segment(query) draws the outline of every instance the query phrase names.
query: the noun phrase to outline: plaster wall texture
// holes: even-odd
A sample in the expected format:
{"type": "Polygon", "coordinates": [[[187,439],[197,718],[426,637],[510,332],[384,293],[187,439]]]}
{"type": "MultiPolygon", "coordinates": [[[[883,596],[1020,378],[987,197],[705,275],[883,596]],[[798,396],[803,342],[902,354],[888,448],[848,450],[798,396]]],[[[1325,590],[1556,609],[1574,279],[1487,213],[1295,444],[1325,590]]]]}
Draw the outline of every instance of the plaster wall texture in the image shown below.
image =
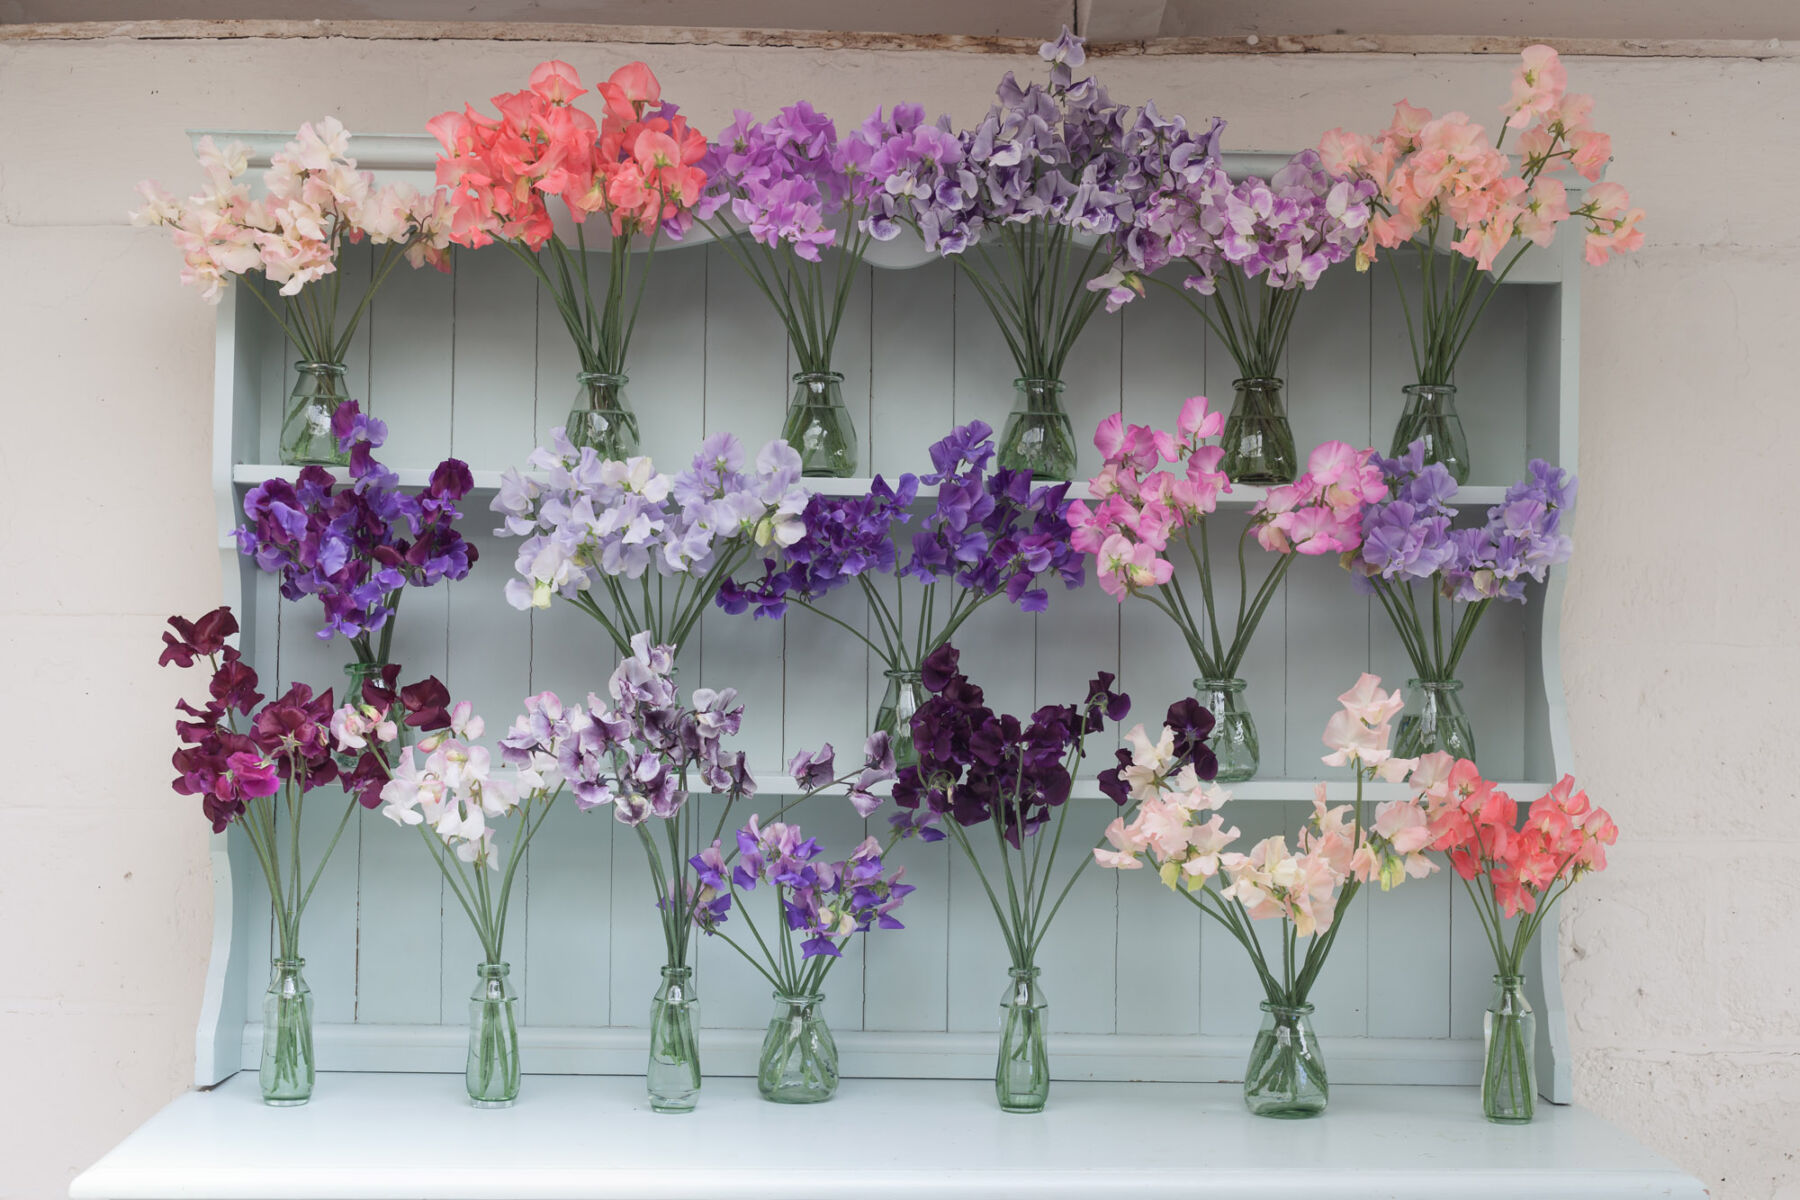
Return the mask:
{"type": "MultiPolygon", "coordinates": [[[[0,724],[15,737],[15,779],[0,792],[7,864],[0,872],[0,1197],[48,1198],[187,1083],[211,921],[205,825],[165,787],[176,676],[153,665],[162,620],[217,604],[220,580],[209,481],[213,312],[176,282],[176,256],[162,237],[124,224],[134,182],[151,175],[178,189],[194,177],[184,127],[288,128],[328,110],[363,132],[417,130],[436,112],[516,86],[538,60],[563,56],[591,77],[644,56],[703,130],[721,128],[735,105],[763,111],[804,94],[827,112],[861,115],[876,103],[919,97],[965,121],[982,113],[1002,69],[1035,70],[1035,59],[934,52],[308,39],[199,42],[121,40],[0,43],[0,431],[0,474],[9,503],[0,537],[0,724]]],[[[1800,967],[1788,890],[1800,843],[1792,818],[1799,775],[1800,541],[1791,473],[1800,424],[1791,364],[1800,356],[1794,287],[1800,252],[1790,199],[1800,184],[1800,60],[1593,58],[1569,63],[1616,141],[1615,173],[1648,212],[1646,250],[1585,277],[1581,379],[1582,497],[1565,619],[1565,678],[1579,778],[1624,829],[1611,869],[1576,891],[1560,928],[1579,1098],[1699,1176],[1723,1200],[1800,1199],[1800,967]]],[[[1505,57],[1301,55],[1288,57],[1126,58],[1099,63],[1115,95],[1191,115],[1227,114],[1234,148],[1301,148],[1333,124],[1379,129],[1394,98],[1490,118],[1512,66],[1505,57]]]]}

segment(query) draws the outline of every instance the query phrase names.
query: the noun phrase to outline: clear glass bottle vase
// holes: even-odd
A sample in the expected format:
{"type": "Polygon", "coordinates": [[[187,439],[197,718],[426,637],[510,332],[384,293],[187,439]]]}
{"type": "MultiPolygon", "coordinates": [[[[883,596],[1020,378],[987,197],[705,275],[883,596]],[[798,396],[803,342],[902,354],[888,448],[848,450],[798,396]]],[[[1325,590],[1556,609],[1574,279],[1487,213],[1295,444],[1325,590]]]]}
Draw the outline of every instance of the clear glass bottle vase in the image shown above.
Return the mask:
{"type": "Polygon", "coordinates": [[[577,375],[577,391],[565,425],[565,434],[575,448],[592,447],[602,459],[622,460],[638,454],[640,443],[639,424],[627,395],[628,376],[621,373],[584,372],[577,375]]]}
{"type": "Polygon", "coordinates": [[[1076,445],[1071,420],[1063,406],[1062,396],[1065,386],[1060,380],[1022,377],[1014,380],[1015,401],[1006,421],[998,446],[997,458],[1000,466],[1029,473],[1035,480],[1072,480],[1076,467],[1076,445]]]}
{"type": "Polygon", "coordinates": [[[1462,685],[1459,680],[1424,680],[1415,678],[1408,680],[1404,706],[1394,739],[1393,752],[1396,758],[1415,758],[1425,753],[1444,752],[1454,757],[1478,761],[1472,726],[1459,698],[1462,685]]]}
{"type": "Polygon", "coordinates": [[[1000,1034],[995,1076],[996,1099],[1001,1110],[1010,1113],[1041,1113],[1047,1101],[1050,1085],[1046,1032],[1048,1003],[1039,980],[1039,968],[1009,968],[1009,982],[1000,1000],[1000,1034]]]}
{"type": "Polygon", "coordinates": [[[272,960],[270,982],[264,998],[261,1059],[258,1078],[264,1103],[273,1106],[298,1106],[309,1102],[315,1080],[313,1033],[313,997],[303,975],[304,958],[295,957],[272,960]]]}
{"type": "Polygon", "coordinates": [[[836,1094],[840,1078],[837,1047],[822,1014],[823,994],[793,995],[774,992],[775,1009],[765,1035],[759,1060],[758,1089],[763,1098],[779,1103],[804,1104],[828,1101],[836,1094]]]}
{"type": "Polygon", "coordinates": [[[1424,441],[1424,464],[1442,463],[1459,486],[1468,482],[1470,475],[1469,448],[1461,419],[1456,407],[1457,387],[1449,384],[1414,384],[1405,386],[1406,404],[1396,428],[1390,452],[1391,458],[1404,455],[1414,441],[1424,441]]]}
{"type": "Polygon", "coordinates": [[[915,669],[886,670],[886,687],[875,718],[874,731],[888,733],[896,768],[918,765],[918,756],[912,735],[912,718],[926,698],[922,682],[922,673],[915,669]]]}
{"type": "Polygon", "coordinates": [[[1535,1079],[1535,1014],[1524,994],[1524,975],[1495,975],[1496,996],[1483,1018],[1485,1052],[1481,1091],[1484,1116],[1493,1123],[1524,1124],[1533,1121],[1537,1091],[1535,1079]]]}
{"type": "Polygon", "coordinates": [[[1254,719],[1244,698],[1246,681],[1240,678],[1223,679],[1198,679],[1194,681],[1196,698],[1213,716],[1215,725],[1207,743],[1218,758],[1217,781],[1221,783],[1246,781],[1254,777],[1260,765],[1260,747],[1254,719]]]}
{"type": "Polygon", "coordinates": [[[1286,1119],[1307,1118],[1323,1112],[1328,1105],[1329,1087],[1324,1062],[1309,1020],[1314,1008],[1309,1003],[1293,1006],[1281,1005],[1265,1000],[1260,1006],[1264,1016],[1247,1064],[1243,1088],[1245,1107],[1254,1115],[1286,1119]]]}
{"type": "Polygon", "coordinates": [[[1255,485],[1276,485],[1294,482],[1299,469],[1293,431],[1283,408],[1283,381],[1277,378],[1241,378],[1234,381],[1235,399],[1224,425],[1220,444],[1225,450],[1221,468],[1233,482],[1255,485]]]}
{"type": "Polygon", "coordinates": [[[785,415],[782,437],[801,457],[803,476],[843,478],[855,475],[858,460],[856,431],[852,418],[844,403],[841,388],[843,375],[830,371],[800,373],[793,376],[794,389],[785,415]]]}
{"type": "Polygon", "coordinates": [[[476,966],[477,981],[470,998],[470,1018],[465,1080],[471,1105],[479,1109],[511,1108],[518,1096],[521,1077],[516,1009],[518,996],[509,979],[510,964],[484,962],[476,966]]]}
{"type": "Polygon", "coordinates": [[[339,466],[348,465],[349,455],[339,450],[337,439],[332,429],[332,417],[339,405],[350,398],[344,380],[345,366],[340,363],[302,361],[295,363],[296,378],[288,399],[279,440],[279,456],[281,464],[339,466]]]}
{"type": "Polygon", "coordinates": [[[649,1055],[646,1077],[647,1091],[653,1111],[664,1113],[686,1113],[696,1108],[702,1081],[697,1035],[700,1005],[693,987],[693,968],[684,966],[663,966],[662,981],[651,1006],[649,1055]]]}

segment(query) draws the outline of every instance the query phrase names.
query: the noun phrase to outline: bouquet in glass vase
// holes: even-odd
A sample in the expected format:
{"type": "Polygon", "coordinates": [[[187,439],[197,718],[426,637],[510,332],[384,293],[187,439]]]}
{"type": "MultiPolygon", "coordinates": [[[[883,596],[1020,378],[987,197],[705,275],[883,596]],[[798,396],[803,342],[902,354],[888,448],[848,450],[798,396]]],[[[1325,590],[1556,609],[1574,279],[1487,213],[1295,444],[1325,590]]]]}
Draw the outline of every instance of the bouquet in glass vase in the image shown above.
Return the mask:
{"type": "Polygon", "coordinates": [[[743,110],[712,144],[700,167],[708,174],[708,190],[697,208],[699,219],[769,300],[783,322],[798,369],[781,436],[800,453],[806,476],[854,476],[857,465],[856,432],[841,393],[842,375],[833,370],[833,351],[849,298],[872,239],[897,235],[897,225],[874,226],[868,220],[871,202],[883,183],[870,170],[875,151],[905,123],[917,125],[923,116],[914,106],[898,106],[891,122],[878,110],[860,128],[840,139],[833,121],[802,100],[762,123],[743,110]]]}
{"type": "Polygon", "coordinates": [[[976,128],[953,136],[946,125],[906,129],[902,121],[875,161],[884,179],[884,203],[876,222],[904,221],[920,233],[928,250],[953,257],[995,319],[1016,363],[1015,405],[998,442],[1000,465],[1046,479],[1072,479],[1077,456],[1073,431],[1061,398],[1063,365],[1076,340],[1101,305],[1102,297],[1085,285],[1107,259],[1103,239],[1129,220],[1142,170],[1126,144],[1131,109],[1113,103],[1095,79],[1073,80],[1072,69],[1085,63],[1084,43],[1066,30],[1039,52],[1051,64],[1049,84],[1020,86],[1009,71],[998,88],[998,102],[976,128]]]}
{"type": "Polygon", "coordinates": [[[1110,270],[1087,285],[1105,292],[1109,312],[1143,294],[1145,280],[1155,280],[1187,302],[1227,348],[1238,370],[1234,403],[1222,432],[1223,472],[1236,483],[1263,484],[1293,483],[1300,466],[1284,407],[1282,366],[1298,302],[1329,267],[1351,257],[1371,215],[1372,180],[1338,177],[1322,169],[1317,151],[1302,151],[1267,180],[1251,176],[1233,185],[1218,158],[1197,153],[1177,122],[1154,124],[1141,119],[1142,159],[1151,181],[1147,195],[1136,207],[1130,227],[1113,234],[1115,260],[1110,270]],[[1155,277],[1154,272],[1179,260],[1188,272],[1179,285],[1155,277]]]}
{"type": "Polygon", "coordinates": [[[1335,128],[1324,135],[1319,147],[1324,169],[1371,182],[1377,186],[1374,215],[1356,252],[1357,269],[1366,269],[1382,250],[1413,244],[1422,265],[1422,294],[1415,310],[1392,255],[1388,258],[1403,306],[1417,381],[1406,388],[1407,401],[1389,452],[1397,457],[1416,440],[1425,442],[1427,463],[1444,463],[1459,484],[1470,479],[1470,451],[1457,408],[1456,364],[1481,316],[1506,278],[1531,246],[1548,247],[1562,222],[1577,218],[1585,229],[1585,260],[1594,266],[1642,246],[1641,209],[1631,207],[1627,190],[1613,182],[1593,182],[1574,205],[1561,174],[1571,169],[1589,181],[1598,181],[1612,155],[1610,136],[1591,127],[1592,96],[1567,92],[1567,73],[1554,49],[1538,44],[1525,49],[1503,112],[1507,121],[1494,142],[1461,111],[1438,115],[1400,101],[1391,125],[1374,139],[1335,128]],[[1508,130],[1521,129],[1515,164],[1502,150],[1508,130]]]}
{"type": "MultiPolygon", "coordinates": [[[[301,1105],[310,1099],[315,1075],[312,1034],[312,997],[303,975],[300,941],[301,919],[332,853],[358,806],[376,807],[382,776],[378,760],[367,752],[340,764],[332,747],[333,692],[317,693],[300,681],[266,704],[256,672],[226,640],[238,631],[237,621],[226,606],[193,621],[171,616],[159,664],[188,668],[203,660],[212,668],[207,700],[201,708],[179,700],[176,728],[181,744],[172,757],[175,793],[197,797],[215,833],[241,829],[263,874],[273,905],[273,962],[263,1008],[259,1083],[265,1103],[277,1106],[301,1105]],[[349,798],[317,862],[304,863],[302,825],[306,800],[315,791],[341,782],[349,798]]],[[[407,709],[373,683],[364,686],[380,705],[416,729],[438,728],[436,713],[407,709]]]]}
{"type": "Polygon", "coordinates": [[[494,97],[494,117],[468,107],[436,116],[426,126],[444,148],[437,161],[437,181],[449,190],[452,241],[475,249],[498,241],[520,258],[555,304],[581,358],[575,398],[565,429],[576,446],[591,446],[608,458],[629,458],[639,447],[638,419],[626,396],[628,353],[654,253],[663,237],[678,241],[690,228],[707,176],[699,164],[706,151],[705,137],[689,127],[674,105],[662,100],[659,81],[643,62],[627,63],[594,89],[604,110],[599,122],[573,102],[587,93],[574,67],[554,59],[533,69],[527,89],[494,97]],[[605,279],[594,280],[587,237],[589,217],[600,218],[595,248],[606,248],[605,279]],[[554,197],[567,223],[560,232],[549,202],[554,197]],[[632,251],[643,248],[641,264],[632,251]]]}
{"type": "MultiPolygon", "coordinates": [[[[871,835],[841,861],[824,860],[825,851],[797,825],[773,821],[762,825],[755,815],[735,835],[735,863],[718,841],[689,860],[701,892],[694,916],[701,929],[738,952],[772,987],[775,1006],[759,1058],[758,1087],[763,1098],[780,1103],[816,1103],[831,1100],[839,1084],[838,1050],[823,1016],[826,979],[852,938],[874,931],[904,928],[893,914],[913,887],[902,882],[904,867],[885,874],[883,856],[905,831],[897,831],[885,846],[871,835]],[[767,934],[754,918],[752,894],[760,887],[768,894],[767,934]],[[741,916],[745,936],[732,937],[725,927],[733,914],[741,916]]],[[[802,790],[826,787],[836,775],[829,744],[817,754],[798,754],[791,768],[802,790]]],[[[884,772],[879,757],[864,771],[891,774],[891,758],[884,772]]],[[[870,750],[878,754],[886,739],[876,734],[870,750]]],[[[857,803],[860,815],[873,813],[874,803],[857,803]]]]}
{"type": "Polygon", "coordinates": [[[1430,849],[1444,853],[1468,893],[1494,955],[1496,998],[1484,1015],[1485,1058],[1482,1085],[1483,1114],[1498,1124],[1529,1123],[1535,1113],[1535,1017],[1525,995],[1525,956],[1557,900],[1581,877],[1606,867],[1605,847],[1616,843],[1618,829],[1606,811],[1594,806],[1568,775],[1525,809],[1482,777],[1472,761],[1434,753],[1421,759],[1411,781],[1429,818],[1430,849]]]}
{"type": "Polygon", "coordinates": [[[337,709],[330,729],[340,752],[374,756],[384,777],[377,784],[382,814],[403,828],[414,827],[470,922],[483,951],[470,1001],[465,1083],[471,1106],[485,1109],[510,1107],[516,1100],[521,1083],[516,992],[504,951],[512,886],[528,847],[563,790],[561,759],[571,754],[580,708],[566,709],[553,692],[527,697],[525,709],[499,743],[499,764],[489,748],[478,743],[486,726],[467,701],[452,703],[447,688],[432,678],[399,692],[412,711],[430,713],[436,730],[414,747],[400,746],[393,699],[372,690],[337,709]],[[503,852],[497,843],[498,825],[510,818],[518,823],[510,848],[503,852]]]}
{"type": "Polygon", "coordinates": [[[923,698],[921,667],[927,656],[950,639],[985,604],[1002,595],[1024,612],[1045,612],[1049,601],[1048,582],[1059,577],[1066,589],[1081,586],[1085,562],[1071,545],[1065,516],[1067,483],[1033,488],[1026,473],[988,466],[995,453],[989,425],[975,420],[930,447],[935,471],[921,478],[905,473],[894,488],[878,475],[868,495],[856,497],[812,496],[802,514],[803,534],[764,553],[762,577],[722,584],[717,601],[728,612],[780,618],[791,604],[825,617],[864,643],[884,664],[887,686],[874,727],[892,738],[897,763],[916,764],[910,722],[923,698]],[[863,590],[874,625],[874,637],[817,606],[823,596],[853,581],[863,590]],[[896,532],[908,522],[921,484],[937,488],[933,505],[912,534],[908,556],[902,561],[896,532]]]}
{"type": "Polygon", "coordinates": [[[349,397],[344,380],[346,355],[359,323],[380,287],[402,259],[448,271],[449,217],[446,198],[440,191],[422,196],[406,184],[378,187],[347,153],[351,134],[334,117],[303,125],[263,175],[263,194],[254,197],[246,180],[248,147],[236,142],[218,148],[210,137],[201,138],[196,149],[205,178],[201,190],[180,202],[149,180],[138,185],[145,205],[131,214],[133,225],[166,226],[184,257],[183,282],[200,287],[206,300],[217,305],[233,277],[256,273],[278,286],[275,300],[254,284],[249,287],[297,352],[296,379],[281,426],[279,448],[281,463],[341,465],[346,461],[333,436],[331,415],[349,397]],[[381,248],[366,289],[347,317],[340,317],[341,257],[346,246],[366,240],[381,248]]]}
{"type": "Polygon", "coordinates": [[[1459,665],[1483,616],[1496,599],[1525,604],[1527,579],[1542,583],[1551,567],[1569,560],[1573,543],[1562,530],[1563,516],[1575,498],[1576,480],[1561,469],[1533,459],[1528,477],[1512,485],[1479,527],[1453,528],[1456,485],[1445,464],[1428,462],[1422,440],[1397,459],[1375,459],[1387,486],[1387,496],[1368,505],[1362,519],[1363,542],[1341,556],[1358,590],[1376,596],[1399,634],[1415,672],[1408,684],[1410,711],[1398,730],[1396,752],[1410,757],[1437,751],[1472,759],[1475,754],[1475,735],[1460,699],[1459,665]]]}
{"type": "Polygon", "coordinates": [[[1164,885],[1220,925],[1243,946],[1265,992],[1264,1017],[1246,1069],[1243,1092],[1248,1111],[1264,1117],[1305,1118],[1325,1111],[1330,1094],[1326,1068],[1310,1023],[1310,996],[1361,885],[1376,879],[1384,891],[1437,869],[1422,852],[1430,840],[1425,809],[1416,799],[1389,801],[1365,812],[1364,784],[1375,779],[1403,781],[1417,764],[1390,754],[1390,720],[1403,701],[1381,690],[1378,678],[1366,674],[1339,699],[1342,707],[1326,724],[1327,764],[1352,767],[1357,781],[1355,803],[1330,806],[1324,782],[1317,785],[1313,813],[1289,845],[1281,834],[1242,850],[1233,849],[1242,834],[1219,813],[1230,793],[1204,783],[1180,753],[1189,732],[1172,718],[1153,742],[1140,725],[1128,734],[1129,747],[1118,750],[1119,766],[1101,776],[1102,788],[1118,803],[1137,802],[1129,820],[1115,819],[1093,856],[1101,865],[1120,870],[1155,869],[1164,885]],[[1256,931],[1256,921],[1280,921],[1278,949],[1266,947],[1256,931]]]}
{"type": "Polygon", "coordinates": [[[1104,458],[1103,470],[1087,484],[1092,502],[1076,501],[1067,509],[1074,547],[1093,558],[1101,586],[1117,599],[1142,598],[1175,622],[1200,674],[1194,688],[1218,724],[1211,736],[1222,782],[1251,779],[1259,766],[1259,742],[1239,671],[1256,629],[1298,555],[1337,554],[1360,545],[1363,507],[1386,493],[1370,449],[1359,451],[1342,442],[1323,442],[1308,456],[1306,472],[1293,483],[1271,487],[1252,507],[1236,542],[1237,598],[1235,609],[1216,593],[1210,533],[1220,495],[1232,489],[1221,465],[1225,449],[1210,441],[1224,430],[1223,415],[1208,411],[1205,397],[1192,397],[1182,407],[1174,433],[1138,425],[1126,426],[1117,413],[1101,422],[1094,439],[1104,458]],[[1251,539],[1275,558],[1254,587],[1245,552],[1251,539]],[[1183,555],[1192,565],[1197,594],[1191,596],[1172,559],[1183,555]],[[1180,473],[1162,469],[1164,462],[1181,466],[1180,473]]]}
{"type": "MultiPolygon", "coordinates": [[[[646,856],[666,951],[661,986],[652,1004],[647,1088],[653,1110],[686,1113],[696,1106],[702,1081],[697,1038],[698,1002],[693,986],[692,939],[704,906],[716,906],[722,897],[702,879],[694,860],[719,841],[735,803],[755,794],[756,786],[742,752],[727,751],[722,742],[739,730],[743,710],[735,689],[696,689],[685,703],[675,687],[674,646],[653,644],[649,634],[639,632],[608,682],[608,699],[590,694],[588,710],[570,709],[571,736],[558,753],[560,769],[582,811],[608,805],[619,822],[636,831],[646,856]],[[720,797],[719,811],[704,840],[697,792],[720,797]]],[[[834,778],[816,768],[831,759],[829,748],[795,759],[801,792],[770,817],[776,821],[790,808],[830,786],[844,784],[861,812],[878,804],[869,790],[892,776],[885,738],[872,738],[866,748],[865,761],[856,771],[834,778]]]]}
{"type": "Polygon", "coordinates": [[[729,433],[706,438],[687,469],[675,476],[657,472],[649,457],[605,461],[592,447],[575,447],[560,428],[552,431],[552,446],[535,450],[528,460],[532,475],[508,469],[490,509],[505,518],[500,534],[523,538],[505,594],[515,609],[547,609],[558,595],[598,621],[622,656],[633,654],[634,634],[645,631],[656,645],[682,646],[731,574],[756,551],[791,545],[802,537],[809,494],[800,484],[800,457],[783,440],[770,441],[747,470],[742,447],[729,433]]]}
{"type": "MultiPolygon", "coordinates": [[[[924,664],[924,683],[931,696],[912,718],[919,763],[899,769],[891,797],[902,811],[890,820],[897,831],[950,837],[976,873],[1007,945],[1009,982],[1001,998],[1001,1028],[994,1083],[997,1101],[1003,1112],[1041,1112],[1048,1098],[1050,1079],[1046,1035],[1048,1003],[1039,977],[1038,953],[1054,919],[1091,859],[1079,850],[1074,868],[1057,871],[1073,780],[1084,755],[1084,737],[1126,716],[1130,698],[1113,690],[1113,675],[1100,671],[1079,704],[1045,705],[1026,721],[988,708],[982,690],[959,671],[957,648],[946,643],[931,654],[924,664]],[[976,850],[976,842],[990,836],[998,867],[976,850]]],[[[1192,749],[1198,770],[1210,772],[1203,740],[1192,749]]]]}
{"type": "Polygon", "coordinates": [[[363,415],[356,400],[346,400],[334,410],[329,425],[347,459],[349,483],[339,488],[331,473],[318,465],[305,466],[294,480],[270,479],[250,489],[243,501],[246,523],[235,531],[239,552],[279,579],[282,596],[289,601],[318,596],[326,621],[317,634],[324,641],[340,635],[348,639],[356,659],[345,668],[351,678],[345,694],[355,696],[365,681],[379,680],[388,666],[398,607],[405,591],[465,578],[478,559],[478,551],[453,525],[462,515],[456,506],[474,485],[465,463],[453,458],[440,461],[423,490],[415,494],[400,489],[395,474],[372,457],[387,435],[385,422],[363,415]]]}

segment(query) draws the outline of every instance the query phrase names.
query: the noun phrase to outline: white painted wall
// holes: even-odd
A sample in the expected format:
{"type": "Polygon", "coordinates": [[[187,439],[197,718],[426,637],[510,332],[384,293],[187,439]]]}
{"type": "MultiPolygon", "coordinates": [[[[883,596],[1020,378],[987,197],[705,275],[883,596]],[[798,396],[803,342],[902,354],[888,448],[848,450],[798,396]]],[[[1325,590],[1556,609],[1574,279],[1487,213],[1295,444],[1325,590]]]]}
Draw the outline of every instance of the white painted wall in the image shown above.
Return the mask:
{"type": "MultiPolygon", "coordinates": [[[[764,109],[804,94],[829,111],[859,115],[878,101],[925,97],[962,119],[979,113],[1000,70],[1031,64],[962,54],[330,40],[15,42],[0,45],[0,472],[9,505],[0,543],[0,719],[14,741],[15,776],[0,792],[6,860],[0,884],[0,1197],[48,1197],[185,1084],[211,921],[203,822],[164,786],[176,676],[153,666],[162,618],[215,604],[219,590],[208,479],[212,313],[176,283],[174,255],[161,237],[124,227],[132,183],[148,174],[178,186],[190,177],[184,126],[288,127],[328,109],[361,130],[412,130],[444,107],[517,85],[534,62],[556,53],[594,74],[643,55],[704,129],[720,125],[734,104],[764,109]]],[[[1649,213],[1647,250],[1585,281],[1582,392],[1583,500],[1565,622],[1569,701],[1581,779],[1625,829],[1612,870],[1588,884],[1565,918],[1566,985],[1582,1099],[1692,1170],[1726,1200],[1800,1197],[1800,972],[1786,887],[1800,839],[1794,830],[1800,555],[1789,460],[1800,435],[1790,364],[1800,350],[1793,282],[1800,242],[1790,217],[1800,61],[1589,59],[1570,63],[1578,87],[1597,93],[1624,180],[1649,213]]],[[[1191,114],[1225,113],[1236,148],[1296,148],[1339,121],[1377,129],[1394,98],[1488,115],[1511,68],[1502,58],[1318,56],[1124,59],[1104,66],[1115,94],[1191,114]]]]}

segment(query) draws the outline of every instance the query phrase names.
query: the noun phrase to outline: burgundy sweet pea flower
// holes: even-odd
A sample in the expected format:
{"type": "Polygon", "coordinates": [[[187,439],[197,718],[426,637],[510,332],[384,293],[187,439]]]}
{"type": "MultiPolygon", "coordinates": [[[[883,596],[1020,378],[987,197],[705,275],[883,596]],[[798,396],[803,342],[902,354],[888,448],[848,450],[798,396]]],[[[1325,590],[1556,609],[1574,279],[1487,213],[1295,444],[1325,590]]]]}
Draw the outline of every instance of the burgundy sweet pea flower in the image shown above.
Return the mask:
{"type": "Polygon", "coordinates": [[[451,698],[446,686],[433,675],[425,680],[401,688],[400,699],[407,713],[404,724],[428,732],[449,727],[451,721],[449,711],[451,698]]]}
{"type": "Polygon", "coordinates": [[[222,708],[234,710],[247,716],[265,697],[255,689],[259,681],[256,672],[244,662],[235,648],[225,647],[222,652],[222,661],[209,686],[211,696],[222,708]]]}
{"type": "Polygon", "coordinates": [[[196,658],[204,658],[218,653],[226,647],[224,639],[238,632],[239,626],[228,606],[221,606],[193,622],[177,616],[170,616],[168,623],[176,633],[163,632],[164,649],[159,659],[159,665],[167,665],[172,662],[183,668],[191,667],[196,658]]]}

